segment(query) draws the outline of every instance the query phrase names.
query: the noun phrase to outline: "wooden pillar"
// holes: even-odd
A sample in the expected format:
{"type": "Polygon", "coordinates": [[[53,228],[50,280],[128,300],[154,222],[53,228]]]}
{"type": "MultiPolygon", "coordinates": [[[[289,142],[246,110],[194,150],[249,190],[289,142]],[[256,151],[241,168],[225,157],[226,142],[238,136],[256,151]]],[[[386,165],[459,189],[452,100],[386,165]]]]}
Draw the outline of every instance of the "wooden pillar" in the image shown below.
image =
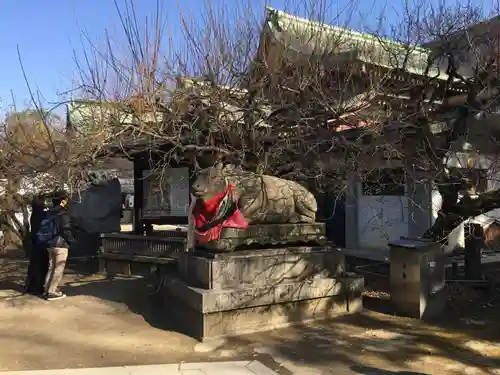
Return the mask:
{"type": "Polygon", "coordinates": [[[142,219],[143,197],[144,197],[142,176],[143,178],[143,167],[140,155],[135,155],[133,160],[134,172],[134,225],[133,230],[135,234],[140,235],[144,234],[144,231],[142,219]]]}
{"type": "Polygon", "coordinates": [[[468,224],[469,229],[468,234],[465,241],[465,257],[464,261],[465,275],[466,279],[471,280],[482,280],[481,250],[484,245],[484,230],[480,224],[468,224]]]}

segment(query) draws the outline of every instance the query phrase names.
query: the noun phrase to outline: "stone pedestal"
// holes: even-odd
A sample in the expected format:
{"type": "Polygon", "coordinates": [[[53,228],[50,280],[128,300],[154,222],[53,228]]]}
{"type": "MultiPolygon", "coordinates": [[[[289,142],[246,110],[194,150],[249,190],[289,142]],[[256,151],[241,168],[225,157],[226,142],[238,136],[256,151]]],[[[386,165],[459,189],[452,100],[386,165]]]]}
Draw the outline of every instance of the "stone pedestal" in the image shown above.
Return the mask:
{"type": "Polygon", "coordinates": [[[390,243],[390,282],[391,300],[396,313],[416,318],[426,318],[440,315],[444,312],[446,303],[445,272],[445,256],[442,245],[421,239],[402,239],[390,243]]]}
{"type": "Polygon", "coordinates": [[[343,314],[357,312],[362,309],[361,295],[364,285],[362,277],[348,276],[344,273],[345,264],[343,255],[333,248],[327,247],[299,247],[289,248],[254,250],[217,254],[200,252],[184,253],[179,258],[179,277],[166,276],[163,286],[169,311],[173,313],[176,322],[181,330],[201,340],[237,335],[269,330],[290,325],[328,319],[343,314]]]}
{"type": "Polygon", "coordinates": [[[310,246],[326,245],[327,241],[326,234],[326,223],[314,222],[316,223],[305,223],[267,224],[255,224],[251,225],[247,228],[222,228],[219,239],[204,243],[198,244],[197,247],[206,249],[204,250],[217,253],[224,252],[232,252],[237,249],[242,250],[247,249],[251,246],[261,248],[280,245],[287,246],[296,246],[306,244],[310,246]]]}

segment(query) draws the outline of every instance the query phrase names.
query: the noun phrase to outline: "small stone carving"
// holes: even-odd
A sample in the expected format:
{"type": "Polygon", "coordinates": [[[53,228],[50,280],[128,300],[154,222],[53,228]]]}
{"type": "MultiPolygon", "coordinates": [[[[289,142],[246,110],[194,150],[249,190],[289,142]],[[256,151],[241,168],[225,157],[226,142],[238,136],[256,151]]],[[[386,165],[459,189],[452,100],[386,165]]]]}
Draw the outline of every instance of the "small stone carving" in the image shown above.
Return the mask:
{"type": "Polygon", "coordinates": [[[268,175],[260,175],[229,165],[218,164],[217,166],[204,169],[198,172],[195,180],[192,185],[192,194],[197,198],[207,200],[224,191],[229,183],[233,186],[238,206],[241,212],[249,224],[274,224],[297,223],[315,223],[317,204],[314,195],[301,185],[295,182],[268,175]]]}

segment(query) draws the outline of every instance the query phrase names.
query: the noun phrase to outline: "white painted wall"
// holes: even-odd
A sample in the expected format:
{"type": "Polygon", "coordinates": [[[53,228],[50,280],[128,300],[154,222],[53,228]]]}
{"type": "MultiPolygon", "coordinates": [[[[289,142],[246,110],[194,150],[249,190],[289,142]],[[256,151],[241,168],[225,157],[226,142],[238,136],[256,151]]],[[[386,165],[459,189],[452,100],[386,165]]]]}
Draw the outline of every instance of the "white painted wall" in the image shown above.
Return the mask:
{"type": "MultiPolygon", "coordinates": [[[[359,246],[363,248],[385,248],[390,240],[398,239],[402,236],[408,236],[408,198],[401,196],[364,196],[360,195],[358,201],[358,213],[359,223],[358,227],[359,235],[359,246]]],[[[464,247],[465,243],[464,228],[464,223],[462,223],[448,236],[448,243],[445,248],[446,251],[451,251],[457,247],[464,247]]],[[[437,215],[442,203],[442,197],[438,191],[434,190],[431,194],[432,211],[431,214],[431,225],[436,221],[437,215]]],[[[500,221],[500,213],[495,211],[493,217],[498,215],[500,221]]]]}
{"type": "MultiPolygon", "coordinates": [[[[409,217],[409,199],[405,196],[366,196],[361,194],[361,187],[358,187],[358,245],[362,248],[386,248],[388,243],[403,236],[409,236],[409,231],[408,223],[409,217]]],[[[464,247],[464,225],[463,223],[450,234],[446,248],[451,251],[458,246],[464,247]]],[[[438,191],[434,190],[431,194],[431,225],[435,222],[437,215],[442,203],[442,198],[438,191]]]]}
{"type": "Polygon", "coordinates": [[[405,196],[372,196],[362,195],[361,186],[359,183],[358,190],[358,202],[357,206],[358,222],[358,246],[362,248],[370,248],[374,249],[381,248],[386,248],[389,241],[400,238],[402,236],[408,236],[408,220],[409,216],[408,209],[408,198],[405,196]]]}
{"type": "MultiPolygon", "coordinates": [[[[405,236],[409,236],[409,199],[405,196],[368,196],[362,195],[361,183],[357,185],[357,205],[358,231],[357,236],[358,247],[370,249],[386,248],[389,241],[405,236]]],[[[448,237],[448,243],[445,248],[446,251],[451,251],[456,248],[465,246],[465,222],[459,225],[448,237]]],[[[500,209],[497,209],[471,219],[473,222],[480,223],[485,229],[494,221],[500,222],[500,209]]],[[[431,226],[435,221],[442,204],[442,198],[440,194],[436,189],[431,192],[431,226]]],[[[500,179],[496,171],[495,181],[488,181],[489,185],[496,181],[496,188],[500,179]]]]}

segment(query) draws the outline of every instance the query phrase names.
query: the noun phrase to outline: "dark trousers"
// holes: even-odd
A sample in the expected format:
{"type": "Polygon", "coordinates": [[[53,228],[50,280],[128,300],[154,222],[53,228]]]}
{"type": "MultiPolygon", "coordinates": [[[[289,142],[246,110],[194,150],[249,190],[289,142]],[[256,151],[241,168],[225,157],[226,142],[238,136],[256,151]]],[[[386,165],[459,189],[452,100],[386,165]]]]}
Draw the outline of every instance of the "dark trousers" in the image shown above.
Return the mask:
{"type": "Polygon", "coordinates": [[[42,294],[44,291],[44,287],[45,281],[49,266],[49,258],[47,249],[43,247],[37,246],[34,243],[31,247],[28,269],[26,284],[26,292],[34,294],[42,294]]]}

